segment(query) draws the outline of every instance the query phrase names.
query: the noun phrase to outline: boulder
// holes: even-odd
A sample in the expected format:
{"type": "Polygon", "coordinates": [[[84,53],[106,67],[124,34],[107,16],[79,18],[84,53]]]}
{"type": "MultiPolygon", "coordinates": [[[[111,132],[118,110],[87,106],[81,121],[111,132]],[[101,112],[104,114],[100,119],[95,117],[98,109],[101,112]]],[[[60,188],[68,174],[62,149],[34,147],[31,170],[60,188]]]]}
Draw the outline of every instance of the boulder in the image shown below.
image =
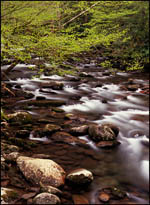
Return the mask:
{"type": "Polygon", "coordinates": [[[31,123],[32,121],[32,115],[27,112],[18,112],[11,114],[7,115],[9,119],[9,122],[15,122],[23,124],[31,123]]]}
{"type": "Polygon", "coordinates": [[[41,183],[44,185],[52,186],[57,187],[64,185],[65,177],[65,172],[62,167],[53,161],[48,159],[30,158],[32,157],[30,157],[21,156],[17,158],[17,164],[20,169],[26,178],[28,180],[32,183],[36,185],[38,185],[41,183]]]}
{"type": "Polygon", "coordinates": [[[41,193],[37,195],[33,200],[33,204],[59,204],[62,202],[60,200],[56,195],[48,193],[41,193]]]}
{"type": "Polygon", "coordinates": [[[115,125],[107,123],[100,125],[94,125],[94,124],[89,126],[88,133],[92,140],[97,142],[102,141],[116,140],[117,134],[118,136],[119,131],[118,127],[115,126],[115,125]]]}
{"type": "Polygon", "coordinates": [[[80,168],[81,169],[76,169],[69,173],[66,178],[67,179],[69,183],[76,185],[83,185],[91,183],[93,180],[93,175],[90,171],[86,169],[80,168]]]}
{"type": "Polygon", "coordinates": [[[50,88],[56,90],[62,90],[64,86],[65,85],[61,82],[57,81],[53,81],[46,83],[42,83],[41,86],[43,88],[50,88]]]}
{"type": "Polygon", "coordinates": [[[55,133],[50,136],[50,139],[54,140],[56,142],[61,142],[71,144],[73,144],[84,145],[88,143],[84,140],[80,139],[79,139],[73,136],[68,133],[64,132],[57,132],[55,133]]]}
{"type": "Polygon", "coordinates": [[[46,124],[43,130],[44,133],[46,134],[50,134],[55,132],[61,130],[61,127],[57,125],[51,124],[46,124]]]}
{"type": "Polygon", "coordinates": [[[74,135],[79,136],[88,134],[88,125],[83,125],[79,127],[74,127],[70,129],[70,133],[74,135]]]}

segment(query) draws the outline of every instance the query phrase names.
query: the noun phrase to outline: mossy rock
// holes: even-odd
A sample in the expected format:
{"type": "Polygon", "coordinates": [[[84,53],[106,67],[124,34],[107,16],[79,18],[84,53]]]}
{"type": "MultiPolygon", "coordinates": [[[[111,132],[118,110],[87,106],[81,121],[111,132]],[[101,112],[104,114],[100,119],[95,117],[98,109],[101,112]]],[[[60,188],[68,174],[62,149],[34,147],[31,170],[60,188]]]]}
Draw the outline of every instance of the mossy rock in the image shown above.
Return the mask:
{"type": "Polygon", "coordinates": [[[34,142],[27,142],[22,139],[13,137],[11,137],[9,138],[9,142],[10,142],[18,146],[23,148],[30,149],[31,147],[35,147],[36,145],[36,143],[34,142]]]}
{"type": "Polygon", "coordinates": [[[32,115],[26,112],[17,112],[12,114],[6,115],[8,116],[8,120],[11,124],[12,123],[27,124],[32,122],[32,115]]]}

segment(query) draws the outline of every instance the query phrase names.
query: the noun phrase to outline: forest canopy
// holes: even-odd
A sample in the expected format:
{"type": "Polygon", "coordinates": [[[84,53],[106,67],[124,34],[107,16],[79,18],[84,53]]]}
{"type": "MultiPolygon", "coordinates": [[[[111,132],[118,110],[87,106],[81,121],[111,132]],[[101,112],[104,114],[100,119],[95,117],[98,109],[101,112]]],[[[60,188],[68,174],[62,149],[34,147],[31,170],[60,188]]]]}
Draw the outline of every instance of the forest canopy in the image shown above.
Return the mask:
{"type": "Polygon", "coordinates": [[[29,60],[33,55],[39,57],[46,59],[49,62],[61,62],[69,56],[94,49],[104,48],[104,55],[110,56],[114,59],[119,60],[121,64],[135,68],[142,68],[145,64],[149,63],[149,1],[1,1],[1,62],[5,59],[13,59],[17,61],[19,60],[25,62],[29,60]]]}

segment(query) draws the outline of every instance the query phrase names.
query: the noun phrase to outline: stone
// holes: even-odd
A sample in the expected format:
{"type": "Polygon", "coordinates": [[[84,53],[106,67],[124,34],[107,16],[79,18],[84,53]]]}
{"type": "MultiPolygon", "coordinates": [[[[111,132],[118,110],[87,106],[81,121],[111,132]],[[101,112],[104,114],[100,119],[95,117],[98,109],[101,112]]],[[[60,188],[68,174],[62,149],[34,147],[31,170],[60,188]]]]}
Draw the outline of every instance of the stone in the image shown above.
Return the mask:
{"type": "Polygon", "coordinates": [[[99,197],[100,201],[104,202],[108,202],[110,200],[110,196],[106,193],[103,192],[99,194],[99,197]]]}
{"type": "Polygon", "coordinates": [[[18,198],[19,194],[14,190],[13,189],[1,187],[1,200],[3,200],[5,202],[9,202],[18,198]]]}
{"type": "Polygon", "coordinates": [[[67,104],[66,103],[66,101],[62,100],[32,100],[27,102],[28,105],[32,105],[41,107],[44,106],[44,107],[47,106],[45,107],[50,106],[59,106],[67,104]]]}
{"type": "Polygon", "coordinates": [[[23,174],[26,178],[28,180],[32,183],[36,185],[38,185],[41,183],[44,185],[52,186],[57,187],[64,185],[65,179],[65,172],[62,167],[53,161],[48,159],[31,158],[31,157],[20,156],[17,160],[17,164],[23,174]]]}
{"type": "Polygon", "coordinates": [[[140,85],[136,84],[132,85],[128,85],[127,88],[129,91],[136,91],[139,87],[140,89],[140,85]]]}
{"type": "Polygon", "coordinates": [[[73,144],[84,145],[88,143],[84,140],[80,139],[79,139],[73,136],[68,133],[64,132],[57,132],[55,133],[50,136],[50,139],[54,140],[56,142],[61,142],[71,144],[73,144]]]}
{"type": "Polygon", "coordinates": [[[50,134],[55,132],[61,130],[61,127],[57,125],[51,124],[46,124],[43,130],[44,133],[46,134],[50,134]]]}
{"type": "Polygon", "coordinates": [[[69,173],[66,177],[66,179],[67,179],[69,183],[76,185],[83,185],[91,183],[93,180],[93,175],[89,170],[82,168],[78,169],[76,169],[69,173]]]}
{"type": "Polygon", "coordinates": [[[85,72],[82,72],[78,75],[81,77],[92,77],[94,76],[85,72]]]}
{"type": "Polygon", "coordinates": [[[56,195],[48,193],[41,193],[37,195],[33,200],[33,204],[59,204],[62,202],[60,200],[56,195]]]}
{"type": "Polygon", "coordinates": [[[38,96],[37,95],[36,100],[45,100],[47,98],[44,96],[38,96]]]}
{"type": "Polygon", "coordinates": [[[5,143],[1,142],[1,150],[2,154],[3,152],[7,154],[8,154],[12,152],[18,152],[19,151],[19,147],[14,145],[12,145],[5,143]]]}
{"type": "Polygon", "coordinates": [[[8,115],[9,121],[10,122],[17,122],[22,124],[26,124],[32,122],[32,115],[26,112],[15,112],[17,113],[10,114],[8,115]]]}
{"type": "Polygon", "coordinates": [[[45,83],[41,83],[41,87],[44,88],[50,88],[56,90],[62,90],[64,86],[65,85],[61,82],[57,81],[50,81],[52,82],[45,83]]]}
{"type": "Polygon", "coordinates": [[[122,190],[118,189],[120,188],[113,187],[112,186],[111,191],[113,195],[114,196],[119,199],[121,199],[127,196],[126,192],[122,190]]]}
{"type": "Polygon", "coordinates": [[[70,133],[77,136],[84,135],[88,134],[88,125],[83,125],[79,127],[74,127],[70,129],[70,133]]]}
{"type": "Polygon", "coordinates": [[[20,155],[19,152],[12,152],[12,153],[5,155],[4,156],[6,160],[10,161],[14,161],[15,162],[19,156],[20,155]]]}
{"type": "Polygon", "coordinates": [[[30,131],[28,130],[17,130],[16,135],[16,137],[21,138],[28,138],[30,133],[30,131]]]}
{"type": "Polygon", "coordinates": [[[62,195],[62,191],[59,190],[59,189],[52,186],[46,186],[42,185],[41,188],[41,192],[45,192],[53,194],[60,196],[62,195]]]}
{"type": "Polygon", "coordinates": [[[89,135],[93,141],[97,142],[102,141],[116,140],[116,138],[119,132],[119,130],[116,126],[112,124],[106,123],[107,124],[97,125],[89,125],[89,127],[88,131],[89,135]]]}
{"type": "Polygon", "coordinates": [[[29,193],[23,194],[21,198],[27,200],[30,198],[34,197],[37,193],[35,192],[31,192],[29,193]]]}
{"type": "Polygon", "coordinates": [[[120,142],[116,140],[111,140],[113,141],[102,141],[97,143],[96,146],[99,148],[110,148],[115,147],[120,144],[122,144],[120,142]]]}
{"type": "Polygon", "coordinates": [[[72,196],[74,204],[89,204],[88,200],[82,195],[73,194],[75,195],[72,196]]]}

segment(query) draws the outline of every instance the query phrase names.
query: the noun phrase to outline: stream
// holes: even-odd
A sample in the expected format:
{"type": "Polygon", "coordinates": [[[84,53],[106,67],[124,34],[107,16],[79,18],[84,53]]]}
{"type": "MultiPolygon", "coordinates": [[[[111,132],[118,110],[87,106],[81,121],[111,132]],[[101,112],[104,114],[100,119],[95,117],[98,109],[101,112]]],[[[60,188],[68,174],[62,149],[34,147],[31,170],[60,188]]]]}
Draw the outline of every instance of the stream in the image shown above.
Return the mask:
{"type": "MultiPolygon", "coordinates": [[[[130,90],[122,89],[126,84],[129,79],[133,79],[134,83],[144,86],[149,84],[149,74],[118,72],[114,74],[106,70],[105,71],[93,63],[81,64],[77,65],[83,77],[80,78],[69,75],[62,77],[56,75],[48,76],[43,74],[39,77],[33,77],[36,71],[28,70],[29,65],[22,64],[18,64],[11,73],[10,79],[5,81],[6,84],[11,84],[13,90],[23,90],[24,92],[33,94],[33,98],[17,101],[13,107],[13,111],[23,111],[24,102],[38,99],[39,97],[45,100],[51,99],[56,100],[64,100],[67,104],[57,107],[63,109],[67,113],[71,113],[90,122],[101,124],[105,122],[112,123],[119,128],[119,134],[117,138],[121,144],[114,148],[106,149],[98,148],[92,140],[86,135],[78,137],[87,141],[87,146],[80,146],[75,143],[67,144],[50,142],[46,135],[42,138],[37,138],[30,134],[30,139],[39,141],[38,149],[33,147],[32,152],[38,154],[48,154],[52,157],[51,159],[57,162],[63,167],[66,172],[78,168],[85,168],[91,171],[94,176],[94,181],[83,194],[88,199],[90,204],[99,204],[96,195],[99,189],[110,186],[116,186],[121,188],[127,192],[129,197],[136,204],[149,204],[149,131],[149,98],[147,94],[142,93],[140,88],[134,91],[130,90]],[[62,82],[64,86],[62,90],[43,87],[41,86],[52,81],[62,82]]],[[[31,105],[24,108],[37,119],[44,118],[48,118],[47,114],[48,110],[35,106],[31,105]]],[[[2,66],[2,70],[6,70],[7,66],[2,66]]]]}

